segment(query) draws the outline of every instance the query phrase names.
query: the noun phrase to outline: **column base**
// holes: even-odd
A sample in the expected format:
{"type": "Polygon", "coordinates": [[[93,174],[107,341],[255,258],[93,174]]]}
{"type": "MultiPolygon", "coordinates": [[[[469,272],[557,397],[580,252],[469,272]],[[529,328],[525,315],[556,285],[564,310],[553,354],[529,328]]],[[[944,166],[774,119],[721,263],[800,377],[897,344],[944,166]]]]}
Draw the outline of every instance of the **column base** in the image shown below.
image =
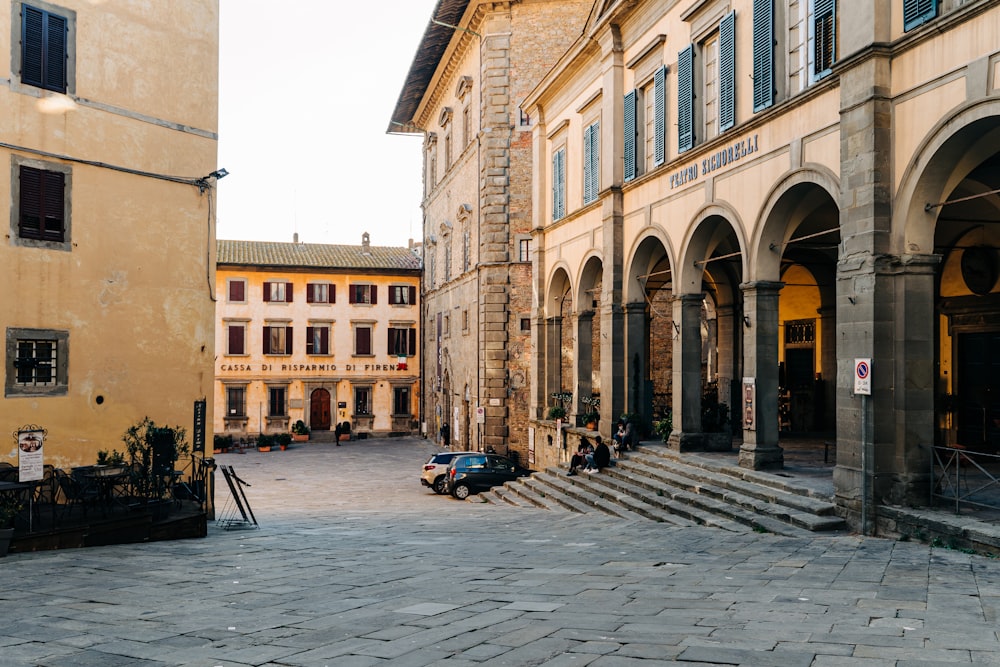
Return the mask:
{"type": "Polygon", "coordinates": [[[779,446],[768,446],[745,442],[740,448],[738,459],[738,466],[753,470],[770,470],[783,468],[783,449],[779,446]]]}
{"type": "Polygon", "coordinates": [[[673,431],[666,442],[668,448],[680,452],[696,452],[700,451],[721,452],[732,451],[733,435],[729,433],[693,433],[673,431]]]}

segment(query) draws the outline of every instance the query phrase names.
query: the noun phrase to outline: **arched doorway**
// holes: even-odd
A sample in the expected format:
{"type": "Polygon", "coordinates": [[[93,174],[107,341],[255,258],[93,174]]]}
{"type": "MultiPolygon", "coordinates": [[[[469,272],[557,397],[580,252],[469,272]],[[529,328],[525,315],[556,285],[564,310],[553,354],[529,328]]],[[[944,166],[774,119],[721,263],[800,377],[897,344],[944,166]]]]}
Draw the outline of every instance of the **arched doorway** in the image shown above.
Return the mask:
{"type": "Polygon", "coordinates": [[[329,391],[324,388],[318,388],[313,390],[310,396],[310,428],[313,430],[329,430],[331,425],[331,396],[329,391]]]}

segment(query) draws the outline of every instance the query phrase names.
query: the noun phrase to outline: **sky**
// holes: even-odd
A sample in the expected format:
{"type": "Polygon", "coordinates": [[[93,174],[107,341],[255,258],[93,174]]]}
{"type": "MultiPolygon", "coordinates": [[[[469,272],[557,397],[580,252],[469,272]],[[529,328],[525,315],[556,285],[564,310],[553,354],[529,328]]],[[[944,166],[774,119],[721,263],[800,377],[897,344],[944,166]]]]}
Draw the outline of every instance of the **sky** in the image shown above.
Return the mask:
{"type": "Polygon", "coordinates": [[[421,135],[386,135],[386,130],[407,73],[437,0],[385,0],[366,2],[307,0],[288,6],[268,0],[220,0],[220,34],[219,165],[230,173],[218,183],[218,239],[292,241],[296,231],[301,242],[360,245],[362,232],[369,232],[372,246],[403,246],[421,238],[421,135]]]}

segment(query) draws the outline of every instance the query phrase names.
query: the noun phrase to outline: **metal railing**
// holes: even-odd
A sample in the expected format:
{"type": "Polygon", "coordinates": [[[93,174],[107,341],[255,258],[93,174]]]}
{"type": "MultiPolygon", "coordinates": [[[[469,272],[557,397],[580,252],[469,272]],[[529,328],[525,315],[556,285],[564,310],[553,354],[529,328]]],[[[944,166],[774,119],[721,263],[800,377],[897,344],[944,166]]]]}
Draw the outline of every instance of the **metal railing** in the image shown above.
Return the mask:
{"type": "Polygon", "coordinates": [[[997,476],[1000,472],[1000,455],[974,451],[955,445],[932,447],[930,499],[932,506],[936,498],[954,502],[956,514],[960,512],[962,504],[983,508],[1000,509],[1000,480],[997,476]]]}

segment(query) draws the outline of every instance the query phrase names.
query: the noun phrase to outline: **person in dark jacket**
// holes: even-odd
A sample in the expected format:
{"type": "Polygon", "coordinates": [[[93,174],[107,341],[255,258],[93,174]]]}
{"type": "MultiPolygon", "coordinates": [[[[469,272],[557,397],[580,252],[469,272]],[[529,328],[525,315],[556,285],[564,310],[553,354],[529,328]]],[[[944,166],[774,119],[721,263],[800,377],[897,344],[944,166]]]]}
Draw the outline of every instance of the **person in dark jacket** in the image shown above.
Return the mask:
{"type": "Polygon", "coordinates": [[[596,441],[597,445],[593,453],[587,456],[588,470],[595,471],[599,471],[610,464],[611,457],[609,448],[603,441],[601,437],[597,436],[596,441]]]}
{"type": "Polygon", "coordinates": [[[567,476],[573,476],[577,474],[577,469],[586,466],[588,461],[587,457],[591,455],[592,449],[586,437],[581,437],[580,444],[576,453],[571,457],[570,468],[567,476]]]}

